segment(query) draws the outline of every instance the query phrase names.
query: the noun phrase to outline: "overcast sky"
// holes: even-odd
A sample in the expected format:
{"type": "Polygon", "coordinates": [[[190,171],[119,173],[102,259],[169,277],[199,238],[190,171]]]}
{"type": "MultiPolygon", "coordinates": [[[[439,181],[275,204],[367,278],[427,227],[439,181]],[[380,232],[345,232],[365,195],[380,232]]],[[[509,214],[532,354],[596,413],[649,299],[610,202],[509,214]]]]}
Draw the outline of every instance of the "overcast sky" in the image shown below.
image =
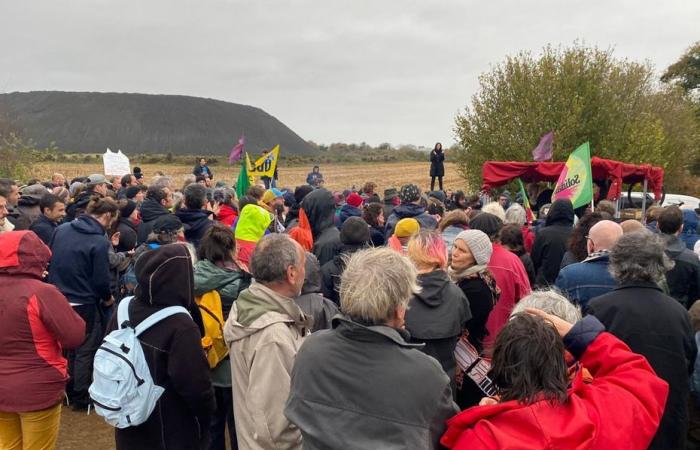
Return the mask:
{"type": "Polygon", "coordinates": [[[436,141],[452,144],[454,116],[467,105],[478,87],[478,75],[519,50],[539,51],[546,43],[570,45],[576,38],[603,48],[613,47],[616,56],[652,62],[660,72],[700,37],[700,0],[602,1],[598,0],[426,1],[391,0],[199,1],[0,0],[0,91],[54,90],[157,93],[201,96],[256,106],[277,117],[305,139],[323,143],[339,142],[402,143],[430,146],[436,141]]]}

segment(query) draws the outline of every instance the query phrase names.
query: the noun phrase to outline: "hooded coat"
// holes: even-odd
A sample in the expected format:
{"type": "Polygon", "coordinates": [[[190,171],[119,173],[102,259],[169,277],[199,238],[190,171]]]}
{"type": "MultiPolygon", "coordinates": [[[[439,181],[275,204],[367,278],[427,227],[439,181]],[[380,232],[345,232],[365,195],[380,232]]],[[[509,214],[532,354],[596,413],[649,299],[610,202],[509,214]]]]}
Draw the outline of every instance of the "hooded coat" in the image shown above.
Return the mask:
{"type": "Polygon", "coordinates": [[[180,208],[175,214],[182,222],[185,228],[185,237],[187,241],[196,247],[198,247],[201,240],[207,230],[212,227],[214,221],[209,218],[212,212],[204,209],[198,209],[180,208]]]}
{"type": "Polygon", "coordinates": [[[131,218],[125,217],[120,217],[117,230],[120,234],[119,242],[115,250],[118,252],[127,252],[136,248],[137,242],[137,232],[138,226],[132,222],[131,218]]]}
{"type": "Polygon", "coordinates": [[[573,229],[574,217],[574,211],[571,202],[567,200],[557,200],[552,205],[547,215],[545,226],[538,231],[533,244],[531,256],[536,273],[536,285],[542,287],[553,285],[559,272],[562,260],[566,251],[568,239],[573,229]]]}
{"type": "Polygon", "coordinates": [[[311,332],[331,328],[331,321],[334,316],[340,312],[335,303],[322,295],[322,281],[321,268],[315,256],[310,253],[306,253],[305,272],[305,279],[301,294],[293,300],[299,306],[306,316],[313,318],[313,324],[311,332]]]}
{"type": "Polygon", "coordinates": [[[686,244],[678,237],[674,235],[660,234],[666,243],[666,254],[674,263],[674,267],[666,273],[666,279],[669,290],[669,295],[678,301],[689,309],[696,300],[700,299],[700,261],[697,255],[692,251],[687,249],[686,244]]]}
{"type": "Polygon", "coordinates": [[[47,246],[50,246],[53,235],[58,225],[58,224],[48,219],[45,215],[41,214],[37,220],[33,222],[29,228],[29,230],[33,231],[47,246]]]}
{"type": "Polygon", "coordinates": [[[26,195],[20,197],[18,201],[17,211],[19,212],[19,217],[16,226],[18,230],[26,230],[30,228],[33,223],[37,221],[42,214],[39,204],[40,198],[33,195],[26,195]]]}
{"type": "Polygon", "coordinates": [[[137,242],[140,244],[147,242],[148,236],[152,231],[154,221],[159,217],[166,214],[170,214],[170,211],[168,210],[161,204],[153,198],[146,198],[143,202],[140,207],[141,222],[137,234],[137,242]]]}
{"type": "Polygon", "coordinates": [[[290,396],[285,409],[285,416],[300,429],[303,436],[305,449],[438,449],[438,441],[445,428],[446,420],[459,410],[453,401],[449,380],[436,360],[419,351],[421,345],[408,342],[408,332],[385,326],[364,326],[340,314],[333,319],[333,329],[320,331],[308,337],[297,356],[292,375],[290,396]]]}
{"type": "MultiPolygon", "coordinates": [[[[154,383],[165,388],[148,420],[140,425],[116,430],[116,446],[118,450],[125,449],[191,449],[202,448],[207,443],[209,426],[214,407],[214,395],[209,375],[209,367],[202,349],[200,330],[193,320],[185,314],[176,314],[165,319],[145,331],[139,338],[154,383]]],[[[134,299],[129,306],[130,325],[136,326],[155,312],[170,306],[182,306],[191,311],[194,302],[192,265],[188,249],[183,244],[170,244],[142,254],[136,265],[137,286],[134,299]]],[[[108,332],[117,328],[115,313],[109,326],[108,332]]]]}
{"type": "Polygon", "coordinates": [[[68,298],[71,303],[80,304],[98,304],[102,301],[110,299],[111,293],[111,276],[109,260],[109,253],[111,245],[106,236],[103,226],[95,219],[88,215],[81,215],[77,219],[59,226],[56,230],[52,243],[51,269],[48,278],[48,282],[54,285],[68,298]]]}
{"type": "Polygon", "coordinates": [[[235,221],[238,216],[238,211],[232,207],[226,204],[222,204],[217,214],[217,220],[227,226],[232,227],[235,221]]]}
{"type": "Polygon", "coordinates": [[[289,394],[290,380],[295,358],[305,336],[310,330],[311,322],[291,298],[285,297],[254,280],[250,287],[242,292],[235,303],[224,328],[224,336],[230,351],[233,385],[234,413],[239,449],[301,449],[302,444],[300,431],[283,415],[284,406],[289,394]]]}
{"type": "Polygon", "coordinates": [[[302,202],[302,207],[306,213],[311,225],[314,243],[312,252],[318,260],[321,266],[330,261],[338,254],[342,245],[340,239],[340,232],[334,223],[335,215],[335,204],[332,194],[327,190],[322,188],[314,191],[307,195],[302,202]]]}
{"type": "Polygon", "coordinates": [[[50,251],[35,234],[27,231],[17,231],[0,234],[0,314],[2,325],[0,331],[0,412],[25,412],[42,410],[54,406],[63,399],[65,387],[68,380],[67,363],[61,350],[77,348],[85,337],[85,323],[73,310],[64,296],[56,287],[42,281],[43,273],[49,263],[50,251]]]}
{"type": "Polygon", "coordinates": [[[341,248],[340,253],[333,257],[333,259],[322,265],[321,268],[322,282],[321,289],[322,295],[337,305],[340,305],[339,288],[340,290],[340,280],[346,265],[346,261],[351,255],[359,250],[366,248],[366,246],[350,245],[341,244],[341,248]]]}
{"type": "Polygon", "coordinates": [[[238,259],[247,266],[250,262],[251,257],[257,243],[265,234],[272,220],[270,213],[260,206],[254,205],[246,205],[242,210],[237,222],[235,232],[234,232],[238,254],[238,259]]]}
{"type": "Polygon", "coordinates": [[[447,274],[444,270],[436,270],[431,272],[418,275],[418,282],[422,289],[419,293],[414,295],[410,301],[405,316],[406,329],[411,335],[410,342],[426,344],[421,351],[437,360],[450,378],[453,390],[455,391],[456,362],[454,353],[457,341],[466,328],[467,321],[472,317],[467,298],[459,287],[450,281],[447,274]]]}
{"type": "Polygon", "coordinates": [[[386,228],[385,237],[387,240],[393,235],[395,226],[401,219],[408,218],[414,218],[419,222],[421,230],[433,230],[437,228],[437,220],[426,212],[425,208],[415,203],[403,203],[395,207],[393,211],[386,221],[386,228]]]}
{"type": "Polygon", "coordinates": [[[604,328],[594,317],[587,317],[573,327],[564,339],[565,345],[590,372],[594,380],[590,383],[583,382],[582,371],[578,372],[568,392],[568,400],[563,403],[542,400],[527,404],[514,400],[485,406],[477,406],[467,409],[448,421],[448,429],[440,442],[449,449],[467,450],[506,449],[538,450],[545,449],[595,450],[624,449],[646,449],[657,429],[668,393],[668,385],[656,375],[646,360],[632,351],[621,341],[611,334],[603,332],[604,328]]]}
{"type": "Polygon", "coordinates": [[[66,208],[66,215],[65,222],[69,222],[74,220],[85,212],[89,203],[93,196],[100,196],[102,195],[90,190],[87,190],[80,193],[66,208]]]}
{"type": "Polygon", "coordinates": [[[430,159],[431,163],[430,170],[430,177],[440,177],[444,176],[445,172],[444,165],[445,155],[443,150],[437,150],[433,149],[430,153],[430,159]]]}
{"type": "Polygon", "coordinates": [[[693,209],[682,209],[683,217],[683,229],[680,238],[686,245],[689,250],[693,251],[696,242],[700,239],[697,230],[699,222],[698,216],[693,209]]]}

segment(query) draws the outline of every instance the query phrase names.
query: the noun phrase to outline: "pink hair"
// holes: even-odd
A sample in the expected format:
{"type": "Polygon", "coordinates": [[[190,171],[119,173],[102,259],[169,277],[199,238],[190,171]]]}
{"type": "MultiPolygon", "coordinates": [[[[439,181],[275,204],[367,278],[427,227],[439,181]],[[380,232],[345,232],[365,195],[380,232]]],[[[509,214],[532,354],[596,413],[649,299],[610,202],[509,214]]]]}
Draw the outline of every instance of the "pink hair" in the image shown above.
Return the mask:
{"type": "Polygon", "coordinates": [[[432,231],[422,231],[410,239],[408,246],[408,255],[415,264],[419,267],[436,267],[444,270],[447,266],[447,249],[444,241],[442,237],[438,232],[432,231]]]}

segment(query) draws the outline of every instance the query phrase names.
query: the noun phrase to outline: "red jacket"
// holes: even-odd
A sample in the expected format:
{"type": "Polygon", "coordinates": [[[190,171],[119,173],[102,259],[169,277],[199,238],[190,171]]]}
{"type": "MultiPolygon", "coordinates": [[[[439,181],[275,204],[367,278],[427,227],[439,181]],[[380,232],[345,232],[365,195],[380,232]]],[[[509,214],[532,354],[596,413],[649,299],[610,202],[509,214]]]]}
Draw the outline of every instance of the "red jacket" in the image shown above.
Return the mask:
{"type": "Polygon", "coordinates": [[[512,401],[495,405],[471,407],[448,421],[448,429],[441,439],[441,443],[448,448],[469,450],[514,448],[521,449],[622,450],[646,449],[654,436],[663,413],[668,392],[668,383],[657,377],[644,357],[634,353],[621,341],[605,331],[596,337],[581,356],[580,361],[592,374],[594,381],[584,384],[580,370],[569,391],[567,402],[554,404],[545,400],[528,405],[512,401]]]}
{"type": "Polygon", "coordinates": [[[525,225],[521,227],[521,231],[523,235],[525,249],[527,253],[531,253],[535,238],[535,233],[531,230],[529,226],[525,225]]]}
{"type": "Polygon", "coordinates": [[[217,220],[227,226],[232,227],[235,221],[238,216],[238,212],[229,205],[223,204],[220,209],[217,215],[217,220]]]}
{"type": "Polygon", "coordinates": [[[85,323],[73,310],[66,299],[55,286],[42,282],[42,275],[50,259],[51,252],[34,233],[29,231],[0,233],[0,315],[2,322],[0,331],[0,412],[28,412],[48,408],[62,400],[66,382],[68,378],[66,361],[62,355],[62,348],[75,348],[82,343],[85,333],[85,323]]]}
{"type": "Polygon", "coordinates": [[[498,333],[507,321],[516,302],[531,292],[531,288],[528,277],[520,258],[497,243],[494,242],[492,255],[488,265],[501,292],[498,300],[488,318],[486,326],[489,333],[484,342],[485,347],[492,345],[498,333]]]}

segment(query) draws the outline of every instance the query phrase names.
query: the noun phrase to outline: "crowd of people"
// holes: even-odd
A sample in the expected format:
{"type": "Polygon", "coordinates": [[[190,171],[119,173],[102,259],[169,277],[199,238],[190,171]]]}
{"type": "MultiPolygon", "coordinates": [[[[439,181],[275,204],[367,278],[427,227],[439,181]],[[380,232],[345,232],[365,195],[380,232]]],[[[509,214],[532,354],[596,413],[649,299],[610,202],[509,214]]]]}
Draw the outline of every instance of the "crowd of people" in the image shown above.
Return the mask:
{"type": "Polygon", "coordinates": [[[649,208],[644,222],[616,219],[614,207],[603,199],[593,209],[574,209],[568,200],[537,204],[538,216],[530,220],[521,198],[442,191],[442,147],[431,152],[432,191],[425,193],[414,183],[377,192],[377,183],[366,182],[360,190],[329,191],[317,165],[302,186],[282,190],[276,175],[238,197],[234,186],[218,180],[203,159],[181,186],[160,172],[147,180],[141,170],[111,180],[100,174],[68,180],[57,172],[50,181],[0,179],[0,380],[0,449],[52,448],[56,444],[62,407],[117,416],[138,398],[117,398],[108,405],[110,381],[96,358],[119,357],[129,363],[138,386],[157,386],[145,394],[151,405],[142,422],[134,415],[114,429],[117,449],[259,449],[482,448],[681,449],[700,445],[700,302],[700,259],[697,254],[698,213],[675,206],[649,208]],[[112,346],[131,329],[143,352],[112,346]],[[148,377],[132,361],[141,356],[148,377]]]}

